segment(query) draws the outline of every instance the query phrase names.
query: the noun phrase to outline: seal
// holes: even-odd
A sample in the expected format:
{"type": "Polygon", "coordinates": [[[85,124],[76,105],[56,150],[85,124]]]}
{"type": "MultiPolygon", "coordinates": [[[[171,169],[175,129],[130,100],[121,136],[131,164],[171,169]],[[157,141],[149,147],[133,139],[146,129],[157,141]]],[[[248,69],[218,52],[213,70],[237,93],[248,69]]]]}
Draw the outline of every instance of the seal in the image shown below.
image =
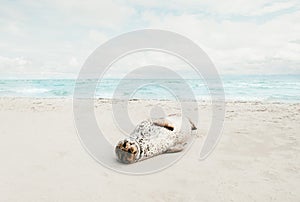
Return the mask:
{"type": "Polygon", "coordinates": [[[183,117],[178,114],[171,114],[164,118],[154,119],[150,119],[143,121],[137,125],[129,137],[119,141],[115,148],[115,152],[118,160],[119,161],[126,164],[136,163],[134,162],[140,161],[165,153],[179,152],[183,150],[188,141],[192,136],[192,131],[197,129],[195,125],[189,118],[183,117]]]}

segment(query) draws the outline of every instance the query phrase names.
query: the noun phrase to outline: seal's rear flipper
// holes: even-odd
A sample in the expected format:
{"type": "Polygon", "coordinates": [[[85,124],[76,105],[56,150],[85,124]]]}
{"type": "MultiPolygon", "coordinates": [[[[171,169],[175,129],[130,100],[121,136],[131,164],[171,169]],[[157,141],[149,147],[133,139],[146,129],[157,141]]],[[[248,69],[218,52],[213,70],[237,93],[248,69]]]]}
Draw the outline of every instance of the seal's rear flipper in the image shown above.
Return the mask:
{"type": "Polygon", "coordinates": [[[189,119],[189,121],[191,125],[191,130],[197,130],[197,128],[193,122],[189,119]]]}

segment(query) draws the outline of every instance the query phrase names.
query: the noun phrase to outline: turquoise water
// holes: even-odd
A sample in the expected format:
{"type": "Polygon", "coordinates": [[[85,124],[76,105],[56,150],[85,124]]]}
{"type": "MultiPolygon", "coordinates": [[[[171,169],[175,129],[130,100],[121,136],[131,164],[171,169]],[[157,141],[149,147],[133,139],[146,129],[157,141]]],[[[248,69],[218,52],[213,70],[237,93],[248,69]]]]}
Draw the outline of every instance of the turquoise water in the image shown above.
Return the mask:
{"type": "MultiPolygon", "coordinates": [[[[300,102],[300,75],[290,75],[252,76],[222,76],[222,80],[225,92],[226,100],[249,100],[268,101],[291,102],[300,102]]],[[[49,79],[17,80],[2,80],[0,82],[0,97],[23,97],[46,98],[53,98],[72,97],[74,92],[75,80],[71,79],[49,79]]],[[[143,99],[174,99],[174,96],[164,88],[156,85],[147,85],[137,90],[130,98],[143,99]]],[[[120,80],[116,79],[103,79],[98,85],[95,94],[96,97],[101,98],[112,98],[115,90],[118,85],[120,80]]],[[[206,100],[210,98],[205,82],[201,80],[190,79],[185,81],[190,87],[194,93],[195,97],[200,100],[206,100]]],[[[174,80],[160,80],[160,84],[164,87],[164,84],[179,84],[184,81],[174,80]]],[[[141,80],[126,80],[126,83],[131,85],[141,80]]],[[[80,84],[84,90],[86,85],[88,85],[90,81],[85,81],[80,84]]],[[[142,81],[148,83],[152,83],[156,80],[142,81]]]]}

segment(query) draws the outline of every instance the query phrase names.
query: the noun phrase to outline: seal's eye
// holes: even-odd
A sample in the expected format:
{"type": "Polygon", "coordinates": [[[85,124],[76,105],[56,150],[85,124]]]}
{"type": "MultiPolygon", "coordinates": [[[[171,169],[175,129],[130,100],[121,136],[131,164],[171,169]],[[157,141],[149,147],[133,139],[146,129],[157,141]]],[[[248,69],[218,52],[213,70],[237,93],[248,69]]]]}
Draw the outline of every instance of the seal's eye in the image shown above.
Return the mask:
{"type": "Polygon", "coordinates": [[[126,146],[127,142],[125,141],[124,140],[123,147],[126,148],[126,146]]]}

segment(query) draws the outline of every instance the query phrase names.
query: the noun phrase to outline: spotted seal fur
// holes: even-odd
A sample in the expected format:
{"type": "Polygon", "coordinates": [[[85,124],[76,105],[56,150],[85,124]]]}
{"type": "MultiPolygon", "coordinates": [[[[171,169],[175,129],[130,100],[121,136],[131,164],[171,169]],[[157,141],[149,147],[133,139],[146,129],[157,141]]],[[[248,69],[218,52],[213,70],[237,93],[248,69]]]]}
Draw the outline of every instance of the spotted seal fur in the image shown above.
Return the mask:
{"type": "Polygon", "coordinates": [[[161,154],[171,152],[178,152],[183,150],[192,133],[192,131],[197,129],[193,123],[187,118],[181,116],[177,114],[173,114],[163,118],[154,120],[150,119],[143,121],[139,124],[138,124],[129,137],[123,140],[119,141],[115,148],[115,151],[117,158],[120,162],[128,164],[143,160],[161,154]]]}

